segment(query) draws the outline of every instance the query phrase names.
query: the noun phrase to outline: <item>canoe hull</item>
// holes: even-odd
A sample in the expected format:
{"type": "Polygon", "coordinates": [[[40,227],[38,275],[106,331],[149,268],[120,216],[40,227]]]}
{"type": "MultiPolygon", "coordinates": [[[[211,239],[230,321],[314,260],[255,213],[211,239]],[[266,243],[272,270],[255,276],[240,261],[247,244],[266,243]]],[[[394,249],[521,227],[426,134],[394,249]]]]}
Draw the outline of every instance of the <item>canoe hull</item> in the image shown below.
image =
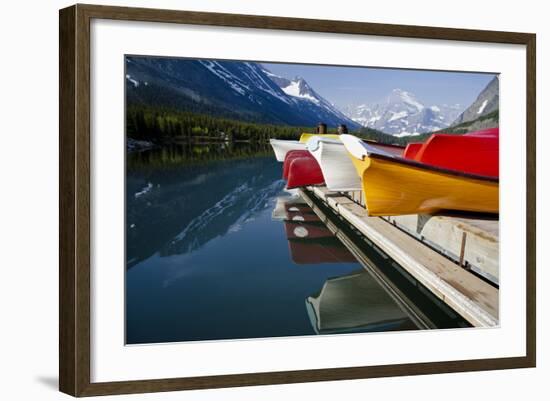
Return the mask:
{"type": "Polygon", "coordinates": [[[321,169],[319,165],[313,156],[310,155],[306,157],[299,157],[291,161],[288,171],[287,184],[288,189],[296,188],[313,185],[319,185],[324,184],[324,178],[321,169]]]}
{"type": "Polygon", "coordinates": [[[414,160],[430,165],[457,171],[492,177],[499,177],[499,139],[497,135],[474,133],[463,135],[433,134],[420,148],[414,156],[414,160]]]}
{"type": "Polygon", "coordinates": [[[280,162],[284,162],[286,154],[290,151],[295,150],[306,150],[306,145],[298,141],[288,140],[283,140],[271,139],[270,142],[275,154],[276,160],[280,162]]]}
{"type": "Polygon", "coordinates": [[[339,135],[337,134],[322,134],[306,133],[302,133],[299,141],[304,144],[308,142],[311,138],[316,137],[332,139],[336,139],[336,141],[339,137],[339,135]]]}
{"type": "Polygon", "coordinates": [[[283,179],[287,180],[290,168],[290,165],[294,159],[301,157],[311,157],[311,153],[306,150],[292,150],[288,152],[287,151],[283,164],[283,179]]]}
{"type": "Polygon", "coordinates": [[[494,214],[499,212],[499,187],[498,182],[489,180],[479,179],[414,166],[380,158],[365,156],[363,160],[350,156],[355,167],[362,180],[362,188],[368,213],[372,216],[404,215],[409,214],[432,214],[447,210],[494,214]]]}
{"type": "Polygon", "coordinates": [[[403,157],[407,159],[414,160],[416,156],[424,144],[422,143],[408,143],[403,154],[403,157]]]}
{"type": "Polygon", "coordinates": [[[361,181],[350,158],[348,156],[345,146],[341,143],[335,143],[320,141],[314,150],[310,149],[311,153],[318,163],[320,167],[327,188],[332,191],[352,191],[361,189],[361,181]]]}

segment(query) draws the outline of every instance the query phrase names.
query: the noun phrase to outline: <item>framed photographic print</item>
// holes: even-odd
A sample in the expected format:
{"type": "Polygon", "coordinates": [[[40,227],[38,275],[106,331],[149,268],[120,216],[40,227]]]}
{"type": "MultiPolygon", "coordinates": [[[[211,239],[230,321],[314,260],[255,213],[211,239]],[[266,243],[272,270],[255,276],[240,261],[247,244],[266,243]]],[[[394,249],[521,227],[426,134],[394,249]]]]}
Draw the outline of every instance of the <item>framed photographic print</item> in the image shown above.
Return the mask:
{"type": "Polygon", "coordinates": [[[536,361],[535,266],[535,34],[85,5],[76,5],[60,11],[60,390],[74,396],[84,396],[533,367],[536,361]]]}

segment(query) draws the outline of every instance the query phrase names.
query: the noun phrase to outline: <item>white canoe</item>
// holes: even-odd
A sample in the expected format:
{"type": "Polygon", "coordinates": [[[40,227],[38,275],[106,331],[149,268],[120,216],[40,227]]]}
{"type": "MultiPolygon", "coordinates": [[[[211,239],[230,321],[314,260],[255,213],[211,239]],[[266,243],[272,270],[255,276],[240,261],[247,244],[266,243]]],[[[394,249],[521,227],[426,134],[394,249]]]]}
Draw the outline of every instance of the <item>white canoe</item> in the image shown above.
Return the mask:
{"type": "Polygon", "coordinates": [[[270,139],[270,143],[274,151],[277,161],[284,162],[287,152],[294,150],[306,150],[306,144],[295,140],[284,140],[270,139]]]}
{"type": "Polygon", "coordinates": [[[314,136],[306,144],[309,151],[315,158],[319,164],[324,177],[327,188],[332,191],[350,191],[361,190],[361,181],[343,143],[339,140],[314,136]]]}

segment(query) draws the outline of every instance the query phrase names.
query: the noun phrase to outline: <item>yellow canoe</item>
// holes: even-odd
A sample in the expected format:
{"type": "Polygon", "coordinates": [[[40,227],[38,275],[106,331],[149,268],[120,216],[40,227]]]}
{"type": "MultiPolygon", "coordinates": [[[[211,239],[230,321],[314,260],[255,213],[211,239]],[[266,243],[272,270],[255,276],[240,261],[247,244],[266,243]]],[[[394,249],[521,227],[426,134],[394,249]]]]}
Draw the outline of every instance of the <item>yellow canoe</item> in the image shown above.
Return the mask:
{"type": "Polygon", "coordinates": [[[499,186],[498,179],[453,171],[430,166],[398,157],[374,148],[350,135],[341,135],[341,139],[345,146],[361,180],[366,208],[370,216],[380,216],[414,214],[432,214],[447,210],[486,213],[499,213],[499,186]]]}

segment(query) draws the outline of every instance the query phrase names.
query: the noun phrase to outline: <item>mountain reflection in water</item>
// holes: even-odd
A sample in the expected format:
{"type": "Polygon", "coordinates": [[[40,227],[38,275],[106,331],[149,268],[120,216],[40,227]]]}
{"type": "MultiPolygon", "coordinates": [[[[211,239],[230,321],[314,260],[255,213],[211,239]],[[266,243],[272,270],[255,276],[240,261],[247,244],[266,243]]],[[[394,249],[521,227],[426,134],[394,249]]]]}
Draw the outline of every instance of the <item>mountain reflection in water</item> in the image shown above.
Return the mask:
{"type": "MultiPolygon", "coordinates": [[[[277,166],[265,157],[240,160],[214,160],[204,164],[185,165],[181,168],[163,169],[152,169],[128,171],[127,178],[127,267],[129,268],[157,252],[161,255],[184,254],[199,248],[213,238],[224,235],[230,230],[236,230],[245,220],[253,218],[254,214],[266,207],[269,199],[281,191],[284,186],[277,166]]],[[[164,151],[164,149],[149,151],[151,153],[164,151]]]]}

